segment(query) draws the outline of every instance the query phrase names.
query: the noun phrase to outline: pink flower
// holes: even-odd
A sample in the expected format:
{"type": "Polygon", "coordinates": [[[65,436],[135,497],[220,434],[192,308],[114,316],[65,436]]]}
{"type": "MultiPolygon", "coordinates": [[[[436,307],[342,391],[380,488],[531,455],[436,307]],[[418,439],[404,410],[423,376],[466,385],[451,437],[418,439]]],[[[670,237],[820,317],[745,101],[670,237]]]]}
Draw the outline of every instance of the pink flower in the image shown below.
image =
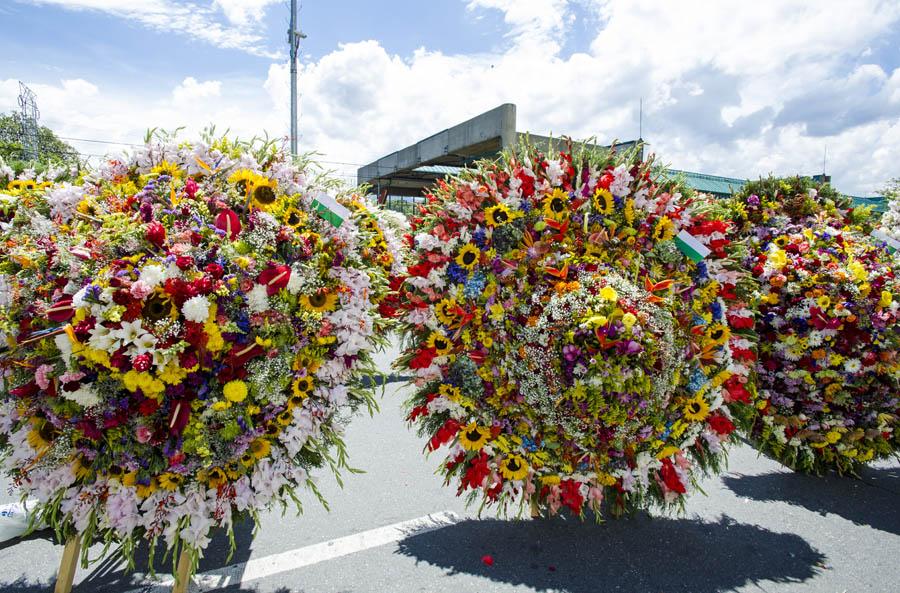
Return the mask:
{"type": "Polygon", "coordinates": [[[141,280],[138,280],[132,284],[130,291],[131,295],[136,299],[143,300],[153,292],[153,289],[145,282],[141,280]]]}
{"type": "Polygon", "coordinates": [[[47,390],[50,384],[48,374],[53,370],[52,366],[44,364],[44,365],[39,366],[35,373],[35,380],[38,386],[42,390],[47,390]]]}
{"type": "Polygon", "coordinates": [[[144,444],[150,441],[152,435],[152,431],[148,426],[140,425],[136,430],[136,438],[140,443],[144,444]]]}
{"type": "Polygon", "coordinates": [[[68,383],[78,381],[84,377],[85,377],[85,373],[79,371],[74,372],[68,372],[60,376],[59,378],[62,383],[68,383]]]}

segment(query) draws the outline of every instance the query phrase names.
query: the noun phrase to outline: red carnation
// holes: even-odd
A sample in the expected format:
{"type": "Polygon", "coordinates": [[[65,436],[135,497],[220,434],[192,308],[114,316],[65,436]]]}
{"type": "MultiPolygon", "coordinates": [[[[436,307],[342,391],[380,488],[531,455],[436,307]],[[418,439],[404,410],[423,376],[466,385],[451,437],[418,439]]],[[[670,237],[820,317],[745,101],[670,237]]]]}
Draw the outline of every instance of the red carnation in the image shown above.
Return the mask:
{"type": "Polygon", "coordinates": [[[159,407],[159,403],[155,399],[145,398],[138,406],[138,412],[143,416],[149,416],[157,411],[159,407]]]}
{"type": "Polygon", "coordinates": [[[193,178],[189,178],[185,183],[184,188],[185,193],[191,198],[194,198],[199,188],[199,186],[193,178]]]}
{"type": "Polygon", "coordinates": [[[241,231],[242,228],[239,216],[232,209],[223,209],[216,217],[214,222],[216,227],[217,228],[225,232],[227,237],[233,241],[241,231]]]}
{"type": "Polygon", "coordinates": [[[280,290],[286,287],[289,281],[291,272],[291,267],[287,265],[279,265],[275,266],[270,264],[268,268],[258,275],[257,282],[265,286],[268,295],[273,296],[280,290]]]}
{"type": "Polygon", "coordinates": [[[175,261],[177,267],[182,270],[187,270],[193,267],[194,261],[192,257],[183,255],[177,257],[175,261]]]}
{"type": "Polygon", "coordinates": [[[205,271],[211,276],[215,279],[219,279],[223,277],[224,273],[224,268],[220,264],[214,263],[210,263],[205,267],[205,271]]]}
{"type": "Polygon", "coordinates": [[[152,222],[147,224],[145,236],[148,241],[160,248],[164,243],[166,239],[166,229],[160,222],[152,222]]]}

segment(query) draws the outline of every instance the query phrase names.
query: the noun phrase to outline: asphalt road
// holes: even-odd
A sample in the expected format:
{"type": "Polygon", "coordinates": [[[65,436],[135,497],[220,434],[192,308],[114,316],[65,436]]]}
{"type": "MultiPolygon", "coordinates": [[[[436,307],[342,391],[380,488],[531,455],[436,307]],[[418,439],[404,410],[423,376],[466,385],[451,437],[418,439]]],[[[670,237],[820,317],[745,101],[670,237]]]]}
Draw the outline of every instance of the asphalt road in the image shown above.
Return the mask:
{"type": "MultiPolygon", "coordinates": [[[[380,415],[359,418],[350,425],[347,436],[353,463],[367,473],[346,477],[343,490],[324,476],[320,484],[332,508],[328,513],[310,495],[303,516],[267,513],[255,536],[247,524],[237,528],[239,551],[226,562],[227,541],[216,537],[200,566],[202,590],[229,577],[228,591],[276,593],[422,592],[473,593],[548,591],[587,593],[610,591],[711,593],[720,591],[837,593],[866,591],[890,593],[900,591],[900,463],[882,463],[866,471],[862,480],[835,477],[817,478],[793,474],[743,446],[732,450],[728,474],[704,482],[705,495],[694,495],[682,516],[653,514],[598,524],[561,519],[508,521],[486,515],[479,519],[433,472],[439,458],[427,459],[422,455],[423,441],[406,427],[399,408],[407,389],[395,383],[386,388],[380,415]],[[431,515],[413,526],[408,522],[431,515]]],[[[0,543],[0,592],[50,592],[62,549],[44,532],[22,541],[0,543]]],[[[75,592],[165,591],[140,574],[129,573],[115,556],[77,571],[75,592]]],[[[17,499],[2,482],[0,503],[17,499]]],[[[170,566],[158,564],[163,574],[170,566]]]]}

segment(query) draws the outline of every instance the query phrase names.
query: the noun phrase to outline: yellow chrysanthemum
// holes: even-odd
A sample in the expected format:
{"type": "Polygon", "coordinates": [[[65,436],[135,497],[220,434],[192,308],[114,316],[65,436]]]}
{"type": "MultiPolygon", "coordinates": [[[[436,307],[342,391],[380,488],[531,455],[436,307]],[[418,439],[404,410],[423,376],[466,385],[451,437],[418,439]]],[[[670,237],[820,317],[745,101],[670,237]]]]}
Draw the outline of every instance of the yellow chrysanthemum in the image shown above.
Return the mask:
{"type": "Polygon", "coordinates": [[[225,384],[223,391],[224,397],[229,401],[237,403],[241,402],[248,396],[248,388],[245,382],[240,380],[234,380],[225,384]]]}
{"type": "Polygon", "coordinates": [[[459,434],[459,441],[461,446],[468,451],[475,451],[479,450],[488,442],[491,433],[489,428],[478,426],[474,421],[461,430],[459,434]]]}
{"type": "Polygon", "coordinates": [[[477,246],[472,243],[468,243],[462,247],[455,258],[456,263],[467,270],[471,270],[479,263],[481,252],[477,246]]]}

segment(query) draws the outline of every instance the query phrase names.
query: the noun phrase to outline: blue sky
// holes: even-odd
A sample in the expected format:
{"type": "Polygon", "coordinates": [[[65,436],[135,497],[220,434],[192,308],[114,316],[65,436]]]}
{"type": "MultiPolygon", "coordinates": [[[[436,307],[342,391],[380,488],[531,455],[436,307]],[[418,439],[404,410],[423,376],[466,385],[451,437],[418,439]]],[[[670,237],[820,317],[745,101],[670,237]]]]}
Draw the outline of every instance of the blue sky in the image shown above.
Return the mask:
{"type": "MultiPolygon", "coordinates": [[[[308,0],[302,4],[301,27],[309,36],[301,46],[301,141],[350,179],[357,163],[364,163],[506,101],[518,104],[519,129],[609,140],[636,136],[638,100],[644,98],[644,136],[665,161],[679,168],[733,176],[819,172],[823,149],[827,144],[836,184],[847,192],[870,193],[900,173],[895,156],[900,152],[900,4],[893,0],[744,2],[740,0],[664,2],[652,0],[455,0],[411,1],[308,0]]],[[[34,88],[46,124],[69,136],[137,143],[146,127],[186,125],[192,134],[210,122],[246,135],[264,130],[279,136],[287,129],[286,0],[5,0],[0,6],[0,112],[14,108],[18,79],[34,88]]],[[[99,155],[118,146],[78,143],[77,149],[99,155]]]]}

